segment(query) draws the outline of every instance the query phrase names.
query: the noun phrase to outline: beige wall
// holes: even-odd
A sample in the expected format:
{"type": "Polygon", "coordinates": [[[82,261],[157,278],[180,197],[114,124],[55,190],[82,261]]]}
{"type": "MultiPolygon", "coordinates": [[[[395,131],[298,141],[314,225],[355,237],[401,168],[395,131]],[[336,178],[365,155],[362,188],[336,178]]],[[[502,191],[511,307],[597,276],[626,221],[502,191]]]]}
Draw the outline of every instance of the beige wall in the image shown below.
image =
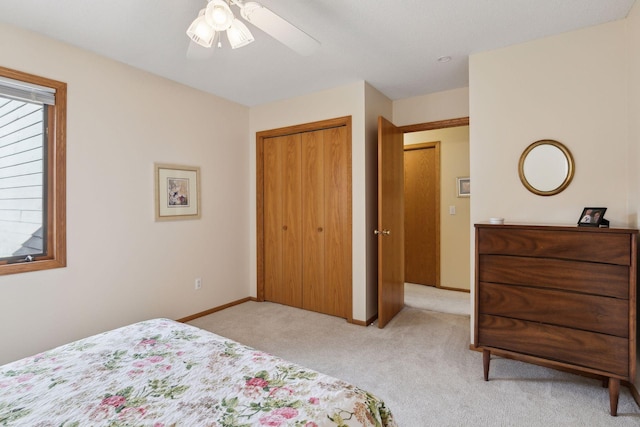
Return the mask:
{"type": "Polygon", "coordinates": [[[444,120],[469,116],[469,92],[468,88],[461,88],[399,100],[393,101],[393,121],[396,126],[402,126],[444,120]]]}
{"type": "MultiPolygon", "coordinates": [[[[638,169],[640,166],[640,2],[636,2],[626,21],[627,29],[627,53],[629,60],[628,78],[629,84],[629,156],[628,154],[630,188],[629,195],[629,221],[634,227],[638,227],[638,212],[640,212],[640,186],[638,169]]],[[[640,369],[637,369],[635,383],[637,389],[640,384],[640,369]]],[[[637,366],[640,367],[640,351],[637,351],[637,366]]]]}
{"type": "Polygon", "coordinates": [[[498,50],[474,55],[470,59],[471,173],[474,178],[474,196],[471,201],[472,222],[485,221],[490,217],[504,217],[507,222],[523,222],[575,224],[584,206],[608,206],[606,216],[614,227],[629,226],[629,210],[627,204],[629,189],[627,157],[628,107],[624,21],[618,21],[498,50]],[[576,164],[574,179],[568,189],[558,195],[547,197],[531,194],[521,183],[518,176],[518,163],[520,155],[529,144],[539,139],[555,139],[565,144],[572,153],[576,164]]]}
{"type": "Polygon", "coordinates": [[[628,202],[637,198],[631,192],[637,190],[637,182],[629,182],[637,165],[637,154],[632,163],[626,160],[637,143],[629,144],[629,87],[626,21],[618,21],[494,51],[473,55],[470,59],[470,139],[471,175],[475,184],[471,202],[471,222],[476,223],[497,215],[509,222],[575,224],[583,206],[608,206],[606,216],[614,227],[635,227],[638,208],[628,202]],[[540,139],[556,139],[565,144],[572,153],[576,163],[575,176],[570,186],[561,194],[549,197],[537,196],[527,191],[519,181],[517,165],[522,151],[531,143],[540,139]]]}
{"type": "Polygon", "coordinates": [[[420,132],[406,133],[404,140],[406,145],[440,141],[440,278],[440,285],[443,287],[470,290],[470,198],[457,198],[456,177],[469,177],[469,126],[459,127],[420,132]],[[455,207],[455,215],[449,214],[451,206],[455,207]]]}
{"type": "Polygon", "coordinates": [[[249,190],[250,186],[248,130],[249,126],[249,109],[52,40],[0,24],[0,56],[3,66],[68,82],[67,194],[68,268],[0,277],[0,364],[94,333],[151,317],[181,318],[249,295],[249,190]],[[202,185],[202,218],[198,220],[154,223],[153,162],[161,162],[200,166],[202,185]],[[194,277],[202,277],[203,289],[194,291],[194,277]]]}
{"type": "Polygon", "coordinates": [[[629,59],[628,82],[629,80],[629,150],[628,161],[630,189],[629,194],[629,222],[630,226],[638,227],[639,222],[638,215],[640,211],[640,175],[638,171],[640,167],[640,3],[637,0],[626,21],[627,31],[627,55],[629,59]]]}

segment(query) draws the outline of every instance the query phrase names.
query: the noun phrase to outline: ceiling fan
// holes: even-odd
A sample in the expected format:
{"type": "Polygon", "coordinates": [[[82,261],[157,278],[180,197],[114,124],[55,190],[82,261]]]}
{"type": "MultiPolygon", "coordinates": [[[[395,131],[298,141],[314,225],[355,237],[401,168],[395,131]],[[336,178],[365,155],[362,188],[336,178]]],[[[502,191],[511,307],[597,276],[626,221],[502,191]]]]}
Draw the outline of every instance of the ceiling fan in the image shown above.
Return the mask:
{"type": "Polygon", "coordinates": [[[198,16],[191,24],[187,30],[187,34],[192,43],[206,48],[210,48],[215,45],[222,47],[221,34],[226,32],[229,43],[233,49],[245,46],[254,41],[254,38],[247,26],[240,20],[235,17],[231,9],[231,5],[237,6],[240,10],[240,15],[247,21],[299,54],[307,56],[312,54],[321,45],[318,41],[259,3],[254,1],[232,0],[208,0],[207,6],[199,12],[198,16]]]}

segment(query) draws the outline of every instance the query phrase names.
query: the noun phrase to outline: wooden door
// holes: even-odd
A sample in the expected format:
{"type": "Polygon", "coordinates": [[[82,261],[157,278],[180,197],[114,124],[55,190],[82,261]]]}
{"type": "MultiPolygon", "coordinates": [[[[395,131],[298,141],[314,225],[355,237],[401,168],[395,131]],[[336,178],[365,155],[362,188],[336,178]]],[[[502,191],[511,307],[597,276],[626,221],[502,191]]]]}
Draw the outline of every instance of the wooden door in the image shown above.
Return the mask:
{"type": "Polygon", "coordinates": [[[325,166],[324,171],[324,213],[325,223],[324,227],[325,247],[325,287],[323,312],[346,318],[351,318],[352,304],[351,300],[352,278],[352,240],[351,209],[352,203],[350,187],[351,175],[351,150],[346,125],[323,130],[325,166]]]}
{"type": "Polygon", "coordinates": [[[349,180],[348,169],[350,162],[350,152],[347,141],[345,126],[303,133],[302,138],[303,249],[303,308],[341,317],[350,317],[351,258],[350,195],[346,184],[349,180]]]}
{"type": "Polygon", "coordinates": [[[302,151],[302,188],[303,242],[303,279],[304,287],[302,308],[319,312],[323,312],[324,306],[325,282],[325,238],[324,197],[325,193],[324,184],[324,143],[322,130],[313,132],[306,132],[301,135],[302,151]]]}
{"type": "Polygon", "coordinates": [[[378,124],[378,270],[378,324],[381,329],[404,307],[404,207],[403,132],[383,117],[379,117],[378,124]]]}
{"type": "Polygon", "coordinates": [[[300,307],[302,303],[302,241],[301,200],[301,156],[300,135],[289,135],[280,137],[268,138],[264,140],[264,218],[265,296],[269,301],[300,307]]]}
{"type": "Polygon", "coordinates": [[[404,151],[405,217],[405,282],[433,286],[439,286],[439,143],[427,143],[405,146],[404,151]]]}

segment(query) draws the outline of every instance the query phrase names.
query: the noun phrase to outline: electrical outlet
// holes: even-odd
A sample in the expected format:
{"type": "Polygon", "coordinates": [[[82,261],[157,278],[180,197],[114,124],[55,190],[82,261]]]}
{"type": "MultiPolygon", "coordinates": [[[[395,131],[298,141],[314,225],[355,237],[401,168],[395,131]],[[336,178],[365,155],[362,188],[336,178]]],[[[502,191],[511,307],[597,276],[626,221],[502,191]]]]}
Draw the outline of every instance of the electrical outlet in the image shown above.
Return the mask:
{"type": "Polygon", "coordinates": [[[195,289],[197,290],[201,289],[202,285],[202,279],[200,278],[196,278],[195,281],[195,289]]]}

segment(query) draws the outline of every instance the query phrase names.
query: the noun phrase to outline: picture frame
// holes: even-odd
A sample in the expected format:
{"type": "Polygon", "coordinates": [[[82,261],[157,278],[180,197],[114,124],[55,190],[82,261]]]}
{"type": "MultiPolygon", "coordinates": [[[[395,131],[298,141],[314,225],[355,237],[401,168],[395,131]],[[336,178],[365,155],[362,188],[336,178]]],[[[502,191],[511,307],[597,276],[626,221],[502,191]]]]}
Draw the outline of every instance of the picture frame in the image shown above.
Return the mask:
{"type": "Polygon", "coordinates": [[[470,178],[468,177],[458,177],[456,179],[457,197],[470,197],[470,178]]]}
{"type": "Polygon", "coordinates": [[[584,207],[578,221],[578,226],[589,227],[595,227],[608,226],[609,222],[604,219],[604,215],[607,209],[606,207],[584,207]]]}
{"type": "Polygon", "coordinates": [[[156,163],[154,165],[155,189],[155,217],[156,221],[180,220],[192,219],[198,219],[201,217],[200,200],[200,168],[191,166],[156,163]]]}

